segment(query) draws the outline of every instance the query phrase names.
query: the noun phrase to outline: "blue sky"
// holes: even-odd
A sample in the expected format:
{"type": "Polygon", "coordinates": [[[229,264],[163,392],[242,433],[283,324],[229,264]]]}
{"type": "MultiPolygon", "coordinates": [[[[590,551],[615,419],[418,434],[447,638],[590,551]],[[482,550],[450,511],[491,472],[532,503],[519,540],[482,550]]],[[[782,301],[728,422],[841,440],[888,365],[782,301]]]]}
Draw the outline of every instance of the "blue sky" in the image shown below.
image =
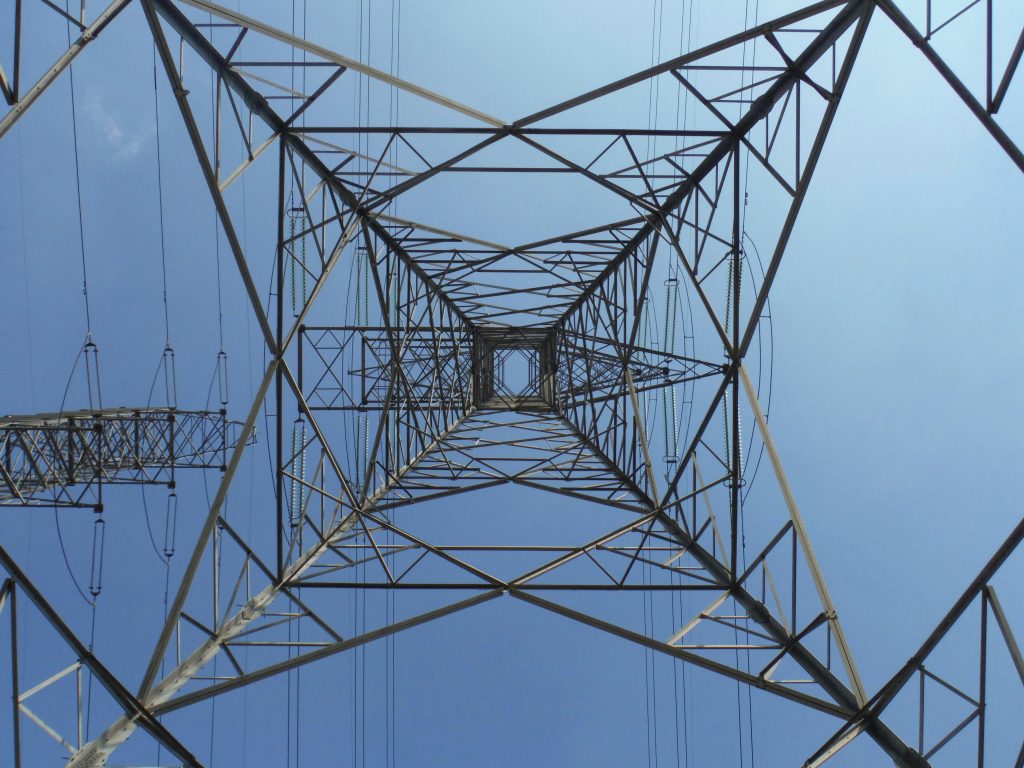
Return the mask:
{"type": "MultiPolygon", "coordinates": [[[[869,691],[874,691],[905,661],[1020,517],[1022,412],[1018,405],[1024,355],[1020,346],[1024,178],[934,71],[886,19],[876,13],[773,289],[773,432],[869,691]]],[[[648,764],[656,744],[659,765],[677,765],[675,692],[682,669],[661,657],[651,662],[657,705],[650,716],[647,657],[639,647],[503,598],[399,636],[395,644],[395,765],[648,764]]],[[[95,338],[101,350],[104,404],[144,404],[164,346],[152,48],[140,7],[132,6],[75,65],[84,230],[95,338]]],[[[78,224],[66,74],[0,144],[0,215],[4,290],[0,412],[43,412],[85,403],[81,369],[67,382],[84,335],[78,224]]],[[[509,121],[652,64],[653,6],[618,3],[414,3],[402,4],[400,75],[509,121]]],[[[217,240],[212,208],[162,72],[158,80],[171,339],[176,350],[181,407],[205,407],[218,350],[216,261],[219,253],[233,418],[242,418],[266,358],[223,237],[217,240]]],[[[129,490],[110,494],[105,591],[98,603],[96,653],[134,688],[163,613],[164,567],[149,547],[144,515],[159,517],[165,492],[129,490]]],[[[756,692],[738,715],[735,684],[689,670],[689,766],[747,765],[756,765],[796,765],[831,733],[836,723],[756,692]]],[[[521,188],[461,177],[399,204],[440,225],[499,242],[522,242],[615,217],[603,192],[558,181],[529,199],[521,188]]],[[[387,674],[383,645],[303,670],[300,765],[358,765],[365,742],[353,722],[355,665],[366,663],[366,765],[385,765],[387,674]]],[[[212,738],[209,704],[167,720],[201,759],[217,765],[296,765],[294,734],[277,710],[297,681],[278,679],[220,699],[212,738]]],[[[427,504],[420,515],[471,521],[485,537],[515,537],[518,525],[546,526],[552,536],[596,524],[584,505],[518,488],[456,498],[455,507],[427,504]]],[[[59,554],[53,513],[10,509],[2,541],[81,635],[88,636],[90,612],[77,597],[59,554]]],[[[274,152],[228,192],[237,225],[264,291],[275,246],[274,152]]],[[[371,46],[359,32],[357,3],[309,8],[309,38],[385,70],[391,66],[391,5],[373,3],[371,46]]],[[[262,543],[273,515],[266,422],[240,470],[227,512],[262,543]]],[[[698,4],[694,46],[743,27],[744,2],[698,4]]],[[[88,571],[91,512],[59,513],[73,574],[88,571]]],[[[202,481],[183,482],[178,549],[186,552],[205,511],[202,481]]],[[[23,662],[33,680],[62,658],[41,621],[25,625],[39,651],[23,662]]],[[[1024,618],[1020,555],[996,582],[1012,621],[1024,618]]],[[[678,53],[681,5],[664,2],[661,59],[678,53]]],[[[1003,117],[1010,134],[1024,137],[1024,91],[1018,82],[1003,117]]],[[[242,10],[288,27],[287,9],[245,2],[242,10]]],[[[403,94],[399,114],[429,121],[437,114],[403,94]]],[[[123,759],[152,762],[156,754],[141,737],[123,759]]],[[[649,115],[614,112],[604,118],[644,127],[649,115]]],[[[751,217],[769,218],[774,202],[752,196],[751,217]]],[[[969,59],[967,37],[948,39],[950,56],[969,59]]],[[[798,4],[760,2],[762,21],[798,4]]],[[[53,48],[65,32],[41,25],[33,30],[53,48]]],[[[607,598],[606,609],[636,616],[637,605],[607,598]]],[[[841,766],[879,758],[866,743],[841,766]]],[[[382,85],[373,100],[383,120],[388,96],[382,85]]],[[[94,731],[111,709],[97,697],[94,731]]],[[[758,487],[773,482],[763,467],[758,487]]]]}

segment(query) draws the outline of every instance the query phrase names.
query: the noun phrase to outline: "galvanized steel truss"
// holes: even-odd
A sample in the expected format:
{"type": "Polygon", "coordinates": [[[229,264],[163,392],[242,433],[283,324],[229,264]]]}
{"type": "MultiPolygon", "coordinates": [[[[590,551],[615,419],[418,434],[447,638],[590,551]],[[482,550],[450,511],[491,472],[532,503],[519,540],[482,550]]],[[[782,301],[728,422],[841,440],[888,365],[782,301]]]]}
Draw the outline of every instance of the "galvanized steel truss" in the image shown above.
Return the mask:
{"type": "MultiPolygon", "coordinates": [[[[819,764],[865,731],[898,766],[922,766],[946,743],[908,745],[882,722],[879,714],[916,671],[923,675],[929,644],[877,696],[867,699],[745,364],[758,332],[768,295],[875,6],[911,38],[1022,171],[1022,151],[996,120],[1024,51],[1024,32],[1007,60],[995,56],[991,35],[993,1],[987,2],[986,83],[979,97],[948,66],[930,39],[964,14],[934,22],[930,0],[922,32],[889,0],[825,0],[511,123],[493,117],[206,0],[140,0],[270,358],[240,434],[251,434],[265,400],[274,403],[277,509],[276,556],[268,562],[220,514],[248,441],[222,442],[215,462],[224,473],[135,698],[110,684],[126,715],[89,743],[72,745],[70,766],[99,766],[140,724],[190,764],[197,764],[152,718],[505,594],[844,720],[845,724],[809,764],[819,764]],[[572,174],[618,197],[634,214],[609,224],[509,247],[389,214],[402,196],[440,176],[464,174],[572,174]],[[433,544],[394,518],[397,510],[507,483],[553,492],[627,515],[624,523],[573,544],[433,544]],[[277,150],[278,210],[274,301],[264,304],[224,194],[262,155],[277,150]],[[357,73],[429,102],[473,125],[320,125],[313,122],[348,73],[357,73]],[[707,605],[663,640],[544,596],[583,591],[706,593],[707,605]],[[700,115],[692,128],[580,128],[576,117],[590,104],[660,78],[678,88],[700,115]],[[359,634],[346,636],[310,597],[334,589],[475,593],[359,634]],[[741,562],[743,416],[752,417],[776,475],[780,503],[752,561],[741,562]],[[743,160],[770,184],[779,213],[764,273],[754,276],[745,257],[743,160]],[[703,356],[651,338],[650,301],[655,280],[698,316],[682,333],[703,336],[703,356]],[[234,551],[234,559],[215,558],[218,570],[237,566],[234,591],[205,621],[189,609],[198,570],[213,549],[234,551]],[[356,317],[333,325],[311,324],[311,313],[340,262],[356,265],[345,299],[356,317]],[[212,134],[204,137],[184,74],[184,58],[206,64],[215,83],[212,134]],[[650,406],[682,389],[695,428],[652,435],[650,406]],[[510,578],[480,566],[478,554],[542,554],[542,561],[510,578]],[[511,142],[534,153],[534,163],[504,165],[474,159],[511,142]],[[169,654],[170,641],[187,625],[200,635],[186,656],[169,654]],[[743,648],[762,661],[753,672],[718,652],[743,648]],[[429,161],[425,141],[463,142],[457,151],[429,161]],[[233,671],[212,681],[199,673],[218,655],[233,671]],[[239,647],[269,648],[260,662],[243,668],[239,647]],[[757,65],[747,60],[746,46],[757,40],[765,53],[757,65]],[[721,416],[725,440],[717,447],[710,430],[721,416]]],[[[0,137],[128,2],[114,2],[91,22],[71,19],[81,34],[29,91],[21,91],[22,6],[15,3],[14,69],[0,71],[0,88],[10,109],[0,120],[0,137]]],[[[988,580],[1022,538],[1020,526],[936,633],[935,643],[978,594],[1022,672],[1016,640],[988,580]]],[[[70,635],[6,553],[4,599],[22,586],[65,638],[70,635]]],[[[962,694],[976,706],[972,719],[983,720],[983,700],[962,694]]],[[[665,336],[677,318],[665,307],[665,336]]],[[[79,653],[80,662],[103,670],[91,656],[79,653]]]]}
{"type": "Polygon", "coordinates": [[[224,412],[187,411],[170,408],[104,409],[0,418],[0,506],[90,507],[102,511],[102,486],[114,484],[156,484],[174,487],[176,471],[180,469],[220,469],[225,465],[227,452],[237,441],[237,425],[228,421],[224,412]]]}

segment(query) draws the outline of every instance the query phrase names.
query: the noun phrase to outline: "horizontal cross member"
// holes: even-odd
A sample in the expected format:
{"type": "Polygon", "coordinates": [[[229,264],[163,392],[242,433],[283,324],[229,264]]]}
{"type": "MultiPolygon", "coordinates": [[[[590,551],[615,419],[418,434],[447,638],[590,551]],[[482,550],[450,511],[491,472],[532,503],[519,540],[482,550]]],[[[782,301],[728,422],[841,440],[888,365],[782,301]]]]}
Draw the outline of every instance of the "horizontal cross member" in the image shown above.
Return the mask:
{"type": "Polygon", "coordinates": [[[223,469],[226,464],[226,453],[239,441],[239,423],[228,421],[224,411],[189,411],[170,408],[114,408],[94,410],[1,417],[0,422],[0,505],[97,506],[100,502],[89,497],[88,490],[95,484],[173,484],[175,471],[181,469],[223,469]]]}

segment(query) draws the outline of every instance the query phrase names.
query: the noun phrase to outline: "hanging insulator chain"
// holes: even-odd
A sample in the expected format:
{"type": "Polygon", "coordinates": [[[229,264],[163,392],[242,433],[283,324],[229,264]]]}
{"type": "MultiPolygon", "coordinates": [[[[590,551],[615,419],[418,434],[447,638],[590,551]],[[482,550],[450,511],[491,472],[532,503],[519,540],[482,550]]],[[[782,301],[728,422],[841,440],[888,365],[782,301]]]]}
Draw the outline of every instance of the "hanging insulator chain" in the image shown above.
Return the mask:
{"type": "Polygon", "coordinates": [[[102,512],[97,512],[94,522],[89,590],[94,600],[99,596],[102,590],[105,531],[105,523],[102,512]]]}
{"type": "MultiPolygon", "coordinates": [[[[304,234],[301,239],[300,246],[301,285],[301,306],[300,311],[304,308],[308,299],[307,284],[308,271],[307,268],[307,238],[304,234]]],[[[300,313],[293,310],[296,317],[300,313]]]]}
{"type": "Polygon", "coordinates": [[[169,341],[164,349],[162,357],[162,364],[164,375],[165,392],[166,402],[169,408],[175,409],[177,406],[175,353],[169,341]]]}
{"type": "Polygon", "coordinates": [[[178,497],[175,491],[171,490],[167,497],[164,533],[163,552],[165,557],[169,560],[175,553],[176,530],[178,507],[178,497]]]}
{"type": "MultiPolygon", "coordinates": [[[[667,465],[677,463],[678,439],[678,416],[675,384],[663,389],[663,425],[665,448],[664,460],[667,465]]],[[[669,354],[675,354],[677,320],[679,300],[678,282],[679,284],[678,271],[670,266],[668,278],[664,282],[666,290],[665,307],[665,327],[663,351],[669,354]]],[[[666,379],[670,375],[666,367],[666,379]]]]}
{"type": "Polygon", "coordinates": [[[85,360],[88,395],[89,408],[102,409],[103,405],[100,383],[99,350],[89,335],[83,348],[85,360]]]}
{"type": "Polygon", "coordinates": [[[284,252],[289,256],[287,266],[289,276],[290,296],[292,313],[295,314],[297,305],[295,263],[295,254],[294,239],[296,227],[296,218],[293,214],[293,209],[291,205],[292,198],[290,194],[288,211],[289,215],[289,238],[288,245],[284,252]]]}
{"type": "Polygon", "coordinates": [[[228,360],[226,352],[222,348],[217,355],[217,373],[219,396],[222,410],[226,411],[228,400],[228,360]]]}
{"type": "Polygon", "coordinates": [[[292,314],[297,318],[301,313],[308,299],[307,266],[307,235],[302,233],[299,238],[299,255],[296,257],[295,234],[300,220],[305,218],[305,209],[301,206],[294,205],[294,191],[289,193],[287,212],[289,220],[289,244],[287,250],[289,257],[288,266],[292,314]]]}
{"type": "Polygon", "coordinates": [[[304,492],[306,448],[306,425],[304,419],[299,415],[293,424],[292,441],[292,474],[296,477],[292,477],[289,508],[290,514],[290,524],[293,529],[299,525],[305,498],[304,492]]]}

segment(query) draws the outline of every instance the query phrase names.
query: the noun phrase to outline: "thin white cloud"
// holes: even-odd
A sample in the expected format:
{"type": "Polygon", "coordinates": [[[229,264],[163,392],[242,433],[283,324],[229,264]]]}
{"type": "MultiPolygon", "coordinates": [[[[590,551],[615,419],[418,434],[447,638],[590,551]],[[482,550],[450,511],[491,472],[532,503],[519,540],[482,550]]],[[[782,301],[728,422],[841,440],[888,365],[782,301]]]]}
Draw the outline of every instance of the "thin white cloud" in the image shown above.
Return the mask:
{"type": "Polygon", "coordinates": [[[134,157],[139,154],[142,147],[146,142],[148,138],[148,132],[144,134],[140,134],[130,141],[123,142],[120,148],[114,152],[115,159],[120,160],[126,160],[134,157]]]}
{"type": "Polygon", "coordinates": [[[104,109],[98,98],[94,97],[87,102],[86,112],[99,132],[113,151],[113,159],[124,162],[137,156],[147,141],[152,132],[151,128],[130,132],[126,130],[114,115],[104,109]]]}

